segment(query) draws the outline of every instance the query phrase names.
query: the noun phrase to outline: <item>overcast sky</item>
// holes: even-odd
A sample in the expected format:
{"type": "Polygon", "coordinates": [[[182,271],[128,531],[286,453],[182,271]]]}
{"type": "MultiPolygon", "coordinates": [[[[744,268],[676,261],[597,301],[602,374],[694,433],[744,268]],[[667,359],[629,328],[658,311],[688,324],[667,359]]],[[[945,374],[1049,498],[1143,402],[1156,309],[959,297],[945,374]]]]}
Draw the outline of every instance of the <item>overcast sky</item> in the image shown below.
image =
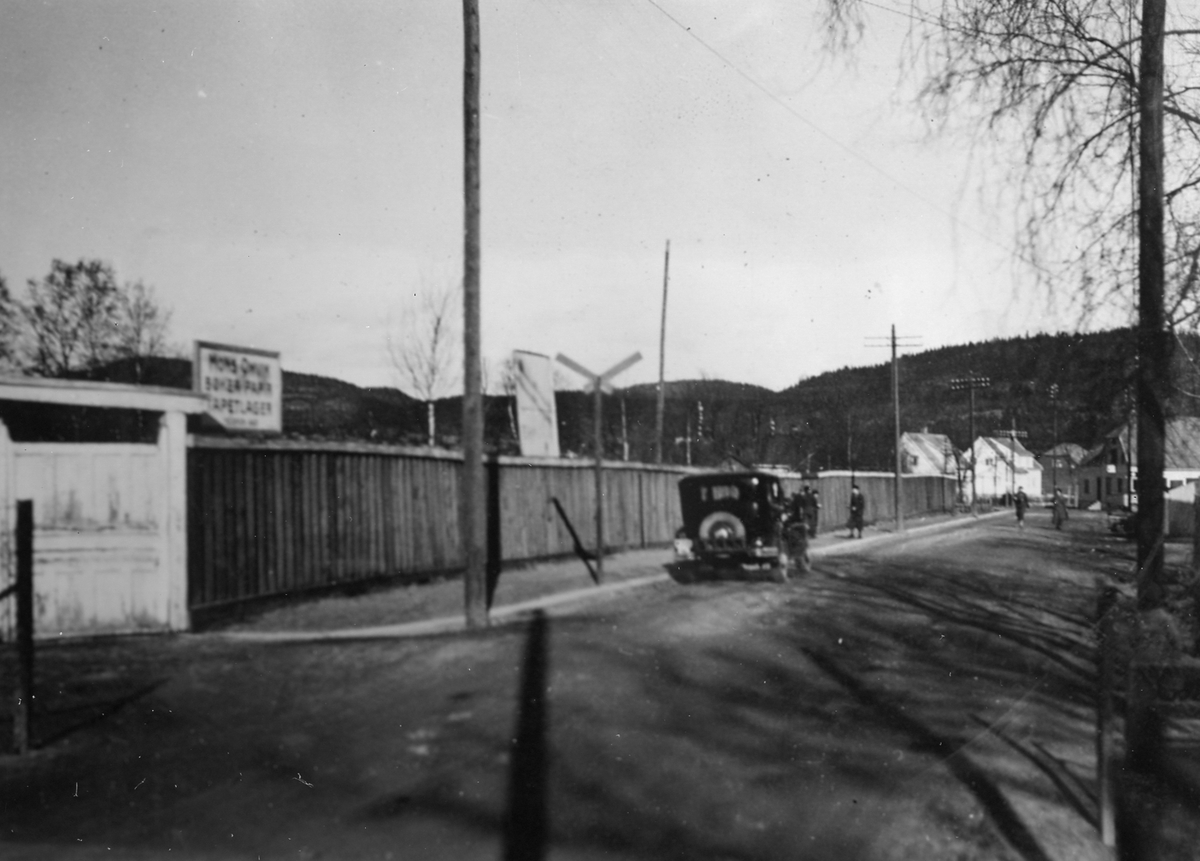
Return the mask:
{"type": "MultiPolygon", "coordinates": [[[[495,362],[513,349],[563,353],[599,371],[639,349],[647,358],[617,380],[622,384],[656,380],[665,242],[671,242],[666,374],[669,380],[706,375],[780,389],[828,369],[881,362],[887,354],[866,345],[892,326],[930,346],[1075,327],[1075,319],[1051,306],[1011,254],[1013,219],[988,167],[961,136],[931,136],[899,74],[906,18],[872,7],[867,36],[850,58],[823,51],[819,0],[505,0],[482,3],[483,350],[495,362]]],[[[173,312],[172,339],[183,347],[198,339],[281,351],[284,367],[374,386],[398,383],[384,346],[415,290],[460,279],[462,238],[462,7],[456,2],[140,2],[0,2],[0,270],[17,294],[54,259],[103,258],[123,281],[144,280],[173,312]]]]}

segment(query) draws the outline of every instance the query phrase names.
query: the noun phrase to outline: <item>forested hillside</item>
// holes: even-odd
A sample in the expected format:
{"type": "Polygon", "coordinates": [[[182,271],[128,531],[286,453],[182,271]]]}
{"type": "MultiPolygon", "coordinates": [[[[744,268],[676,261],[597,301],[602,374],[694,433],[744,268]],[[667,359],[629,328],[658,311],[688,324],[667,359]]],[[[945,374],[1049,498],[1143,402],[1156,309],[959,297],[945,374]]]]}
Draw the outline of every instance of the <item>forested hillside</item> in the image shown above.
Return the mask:
{"type": "MultiPolygon", "coordinates": [[[[901,430],[946,433],[960,448],[969,444],[971,419],[969,392],[953,390],[951,381],[972,374],[990,378],[990,386],[976,391],[975,428],[976,436],[1013,427],[1028,434],[1025,442],[1034,452],[1050,448],[1057,439],[1091,447],[1108,431],[1127,418],[1136,355],[1131,329],[1085,334],[1040,335],[955,346],[900,356],[901,430]]],[[[708,380],[668,386],[668,437],[682,437],[688,416],[695,432],[702,405],[705,416],[702,439],[693,445],[693,460],[712,464],[728,453],[756,462],[782,463],[811,469],[826,468],[891,469],[893,454],[891,367],[889,362],[869,367],[845,368],[801,381],[778,394],[756,389],[734,398],[708,380]]],[[[1200,355],[1200,338],[1185,335],[1175,343],[1171,415],[1191,415],[1200,412],[1200,372],[1192,358],[1200,355]]],[[[653,436],[653,386],[627,390],[627,416],[637,415],[638,433],[648,422],[653,436]]],[[[670,459],[678,462],[682,453],[680,446],[670,445],[670,459]]],[[[606,421],[610,435],[620,430],[606,421]]],[[[618,451],[610,439],[607,450],[618,451]]]]}
{"type": "MultiPolygon", "coordinates": [[[[997,432],[1014,426],[1027,434],[1026,445],[1037,453],[1060,441],[1091,447],[1128,415],[1134,366],[1133,333],[1127,329],[1088,334],[1041,335],[948,347],[900,357],[901,430],[946,433],[959,448],[969,445],[971,419],[968,392],[953,390],[951,381],[972,374],[989,378],[991,385],[976,392],[975,435],[997,432]]],[[[664,461],[684,464],[690,451],[693,464],[714,465],[730,454],[752,463],[783,464],[809,470],[829,468],[891,469],[893,431],[890,363],[844,369],[801,380],[781,393],[751,385],[710,379],[667,382],[665,394],[664,461]]],[[[290,437],[367,440],[414,445],[425,443],[425,409],[416,400],[394,388],[365,389],[333,378],[284,371],[284,434],[290,437]]],[[[654,458],[656,386],[640,384],[604,397],[605,456],[650,461],[654,458]]],[[[593,397],[577,390],[557,393],[561,448],[568,457],[592,455],[593,397]]],[[[1200,357],[1200,338],[1185,335],[1174,344],[1171,415],[1200,415],[1200,372],[1192,357],[1200,357]]],[[[180,359],[146,359],[135,368],[126,359],[91,374],[94,378],[190,388],[190,362],[180,359]]],[[[510,397],[489,395],[485,408],[487,448],[501,453],[517,453],[515,413],[510,397]]],[[[458,397],[436,403],[440,445],[456,447],[462,413],[458,397]]],[[[78,431],[55,417],[51,422],[64,439],[78,431]]],[[[194,420],[192,429],[220,433],[217,427],[194,420]]],[[[28,421],[14,415],[7,420],[23,427],[28,421]]]]}

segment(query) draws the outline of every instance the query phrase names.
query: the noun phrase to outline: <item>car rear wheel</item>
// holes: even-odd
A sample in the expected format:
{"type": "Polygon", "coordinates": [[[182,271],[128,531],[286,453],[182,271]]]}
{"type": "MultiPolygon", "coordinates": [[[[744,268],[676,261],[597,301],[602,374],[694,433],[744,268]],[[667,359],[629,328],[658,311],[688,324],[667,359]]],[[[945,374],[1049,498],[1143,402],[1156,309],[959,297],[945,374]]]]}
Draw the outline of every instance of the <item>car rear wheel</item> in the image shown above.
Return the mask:
{"type": "Polygon", "coordinates": [[[707,547],[715,549],[723,547],[731,547],[745,542],[746,532],[745,525],[736,515],[723,511],[711,512],[701,523],[699,530],[699,536],[707,547]]]}

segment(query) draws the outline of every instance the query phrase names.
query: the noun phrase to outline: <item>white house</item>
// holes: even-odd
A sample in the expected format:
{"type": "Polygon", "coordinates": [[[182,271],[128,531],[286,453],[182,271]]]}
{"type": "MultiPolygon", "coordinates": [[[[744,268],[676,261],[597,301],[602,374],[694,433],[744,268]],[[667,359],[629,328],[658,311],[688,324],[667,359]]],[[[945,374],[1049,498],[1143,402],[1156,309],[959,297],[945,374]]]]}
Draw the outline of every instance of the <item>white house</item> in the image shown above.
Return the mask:
{"type": "MultiPolygon", "coordinates": [[[[1019,440],[1000,437],[978,437],[972,447],[972,458],[975,465],[974,492],[977,497],[999,498],[1023,488],[1028,496],[1037,497],[1041,495],[1043,471],[1034,454],[1024,447],[1019,440]]],[[[972,491],[964,489],[969,499],[972,491]]]]}

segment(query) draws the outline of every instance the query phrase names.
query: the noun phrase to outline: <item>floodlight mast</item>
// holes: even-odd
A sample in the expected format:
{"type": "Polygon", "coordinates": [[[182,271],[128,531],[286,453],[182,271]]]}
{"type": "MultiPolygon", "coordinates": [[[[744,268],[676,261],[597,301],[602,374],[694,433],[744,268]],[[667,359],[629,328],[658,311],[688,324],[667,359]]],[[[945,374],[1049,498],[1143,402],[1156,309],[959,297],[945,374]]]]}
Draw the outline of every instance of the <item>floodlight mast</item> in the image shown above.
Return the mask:
{"type": "Polygon", "coordinates": [[[949,382],[952,391],[961,391],[965,390],[969,392],[970,413],[969,426],[969,444],[971,452],[971,509],[972,515],[976,515],[976,468],[975,435],[975,389],[990,387],[990,378],[976,375],[968,370],[967,376],[953,379],[949,382]]]}
{"type": "Polygon", "coordinates": [[[1052,401],[1053,442],[1051,464],[1052,462],[1052,491],[1057,493],[1058,487],[1057,476],[1058,452],[1058,409],[1059,385],[1056,383],[1052,383],[1049,390],[1052,401]]]}

